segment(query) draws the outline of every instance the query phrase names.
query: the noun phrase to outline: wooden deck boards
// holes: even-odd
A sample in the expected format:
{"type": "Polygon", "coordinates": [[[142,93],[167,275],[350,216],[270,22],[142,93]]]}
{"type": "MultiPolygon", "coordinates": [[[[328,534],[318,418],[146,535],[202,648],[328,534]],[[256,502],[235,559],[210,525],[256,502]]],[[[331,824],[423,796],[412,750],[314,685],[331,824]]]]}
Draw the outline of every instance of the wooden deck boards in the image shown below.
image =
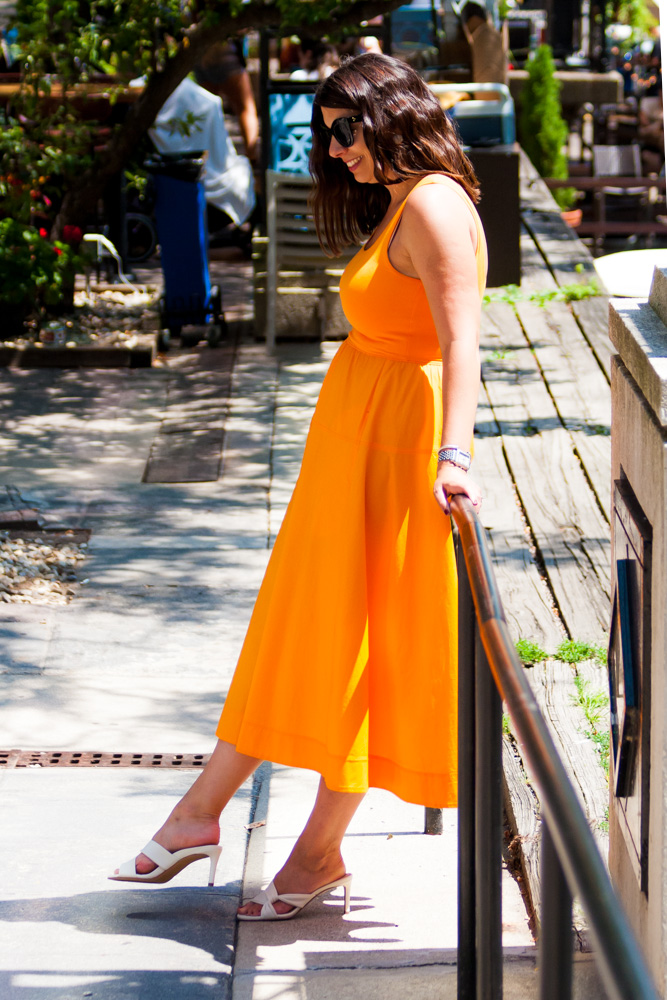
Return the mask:
{"type": "Polygon", "coordinates": [[[609,528],[575,451],[571,437],[561,420],[533,352],[528,345],[513,308],[505,303],[493,303],[485,312],[482,325],[483,380],[499,427],[512,476],[527,521],[531,529],[566,629],[573,638],[597,642],[603,641],[608,626],[610,593],[609,570],[609,528]]]}
{"type": "MultiPolygon", "coordinates": [[[[612,352],[607,333],[608,303],[604,296],[567,303],[555,300],[540,307],[529,295],[592,279],[594,272],[591,256],[572,231],[566,229],[549,193],[528,162],[522,160],[522,282],[519,294],[490,304],[483,313],[481,340],[483,383],[477,422],[475,472],[486,499],[481,516],[488,530],[495,570],[512,637],[531,639],[552,655],[527,669],[527,675],[605,857],[608,784],[594,744],[586,734],[590,727],[576,699],[575,675],[589,683],[591,691],[606,690],[606,669],[591,661],[571,666],[552,656],[565,635],[605,646],[610,614],[610,413],[609,362],[612,352]]],[[[539,906],[539,804],[517,746],[506,739],[504,750],[506,806],[533,906],[539,906]]],[[[580,947],[587,941],[583,918],[576,912],[575,926],[580,947]]]]}

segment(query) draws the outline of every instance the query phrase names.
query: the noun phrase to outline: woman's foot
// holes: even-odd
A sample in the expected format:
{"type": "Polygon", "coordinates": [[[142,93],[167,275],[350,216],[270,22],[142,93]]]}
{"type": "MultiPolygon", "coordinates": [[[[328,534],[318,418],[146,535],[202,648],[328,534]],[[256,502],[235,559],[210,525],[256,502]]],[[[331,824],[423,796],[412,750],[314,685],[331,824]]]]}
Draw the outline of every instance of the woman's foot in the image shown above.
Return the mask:
{"type": "MultiPolygon", "coordinates": [[[[313,864],[298,861],[291,856],[273,880],[278,894],[299,893],[309,894],[321,887],[343,877],[347,873],[342,857],[339,853],[313,864]]],[[[237,912],[242,915],[256,916],[261,912],[262,904],[250,901],[242,905],[237,912]]],[[[294,908],[281,900],[277,900],[273,905],[277,913],[286,913],[294,908]]]]}
{"type": "MultiPolygon", "coordinates": [[[[180,814],[174,811],[152,839],[170,852],[189,848],[218,843],[220,834],[218,819],[210,816],[186,814],[180,814]]],[[[156,869],[157,864],[143,854],[139,854],[136,860],[136,868],[137,874],[147,874],[156,869]]]]}

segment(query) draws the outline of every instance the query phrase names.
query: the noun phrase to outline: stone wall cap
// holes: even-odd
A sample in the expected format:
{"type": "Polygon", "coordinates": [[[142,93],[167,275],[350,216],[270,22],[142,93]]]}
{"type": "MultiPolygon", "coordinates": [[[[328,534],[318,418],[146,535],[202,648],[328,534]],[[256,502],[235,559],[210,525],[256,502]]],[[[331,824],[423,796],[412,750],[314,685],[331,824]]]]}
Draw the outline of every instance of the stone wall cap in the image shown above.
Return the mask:
{"type": "Polygon", "coordinates": [[[660,318],[663,323],[667,327],[667,267],[654,267],[652,282],[649,295],[649,304],[653,310],[660,318]]]}
{"type": "MultiPolygon", "coordinates": [[[[609,306],[609,335],[622,361],[639,387],[646,401],[661,426],[667,429],[667,326],[647,300],[611,299],[609,306]]],[[[664,312],[667,318],[667,301],[666,297],[664,312]]],[[[667,279],[664,286],[667,292],[667,279]]]]}

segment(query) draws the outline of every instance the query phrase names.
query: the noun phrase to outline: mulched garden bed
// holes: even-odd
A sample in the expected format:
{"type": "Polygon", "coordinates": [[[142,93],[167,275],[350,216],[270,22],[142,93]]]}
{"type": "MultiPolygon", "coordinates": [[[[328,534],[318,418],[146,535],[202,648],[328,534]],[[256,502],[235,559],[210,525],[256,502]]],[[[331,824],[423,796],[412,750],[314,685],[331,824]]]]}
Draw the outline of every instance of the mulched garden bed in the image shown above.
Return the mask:
{"type": "Polygon", "coordinates": [[[156,303],[157,292],[154,288],[123,291],[112,288],[92,292],[88,296],[84,290],[75,292],[74,312],[45,321],[40,325],[35,320],[27,322],[24,335],[18,338],[0,341],[0,366],[27,367],[150,367],[157,353],[156,345],[158,322],[156,303]]]}

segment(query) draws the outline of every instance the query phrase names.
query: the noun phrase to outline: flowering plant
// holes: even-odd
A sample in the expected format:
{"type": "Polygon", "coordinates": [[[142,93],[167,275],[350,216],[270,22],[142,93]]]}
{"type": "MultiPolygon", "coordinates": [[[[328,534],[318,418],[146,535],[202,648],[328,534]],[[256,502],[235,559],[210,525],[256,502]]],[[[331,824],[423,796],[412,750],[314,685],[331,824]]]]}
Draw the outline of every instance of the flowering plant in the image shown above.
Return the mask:
{"type": "Polygon", "coordinates": [[[81,262],[75,247],[82,237],[77,227],[69,227],[77,232],[70,234],[70,242],[50,241],[46,230],[27,225],[11,218],[0,219],[0,303],[37,307],[58,305],[67,295],[73,284],[75,273],[81,262]]]}

